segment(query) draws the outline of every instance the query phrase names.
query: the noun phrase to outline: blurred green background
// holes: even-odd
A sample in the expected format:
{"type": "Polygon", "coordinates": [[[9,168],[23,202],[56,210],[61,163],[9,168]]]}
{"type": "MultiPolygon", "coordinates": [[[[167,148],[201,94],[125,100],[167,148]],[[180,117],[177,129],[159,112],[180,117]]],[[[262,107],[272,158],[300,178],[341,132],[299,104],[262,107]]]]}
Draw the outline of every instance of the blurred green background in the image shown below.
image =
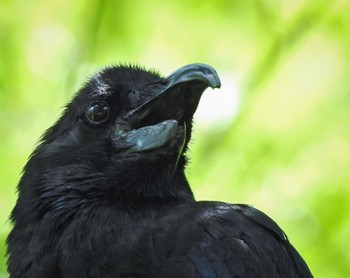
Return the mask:
{"type": "Polygon", "coordinates": [[[217,69],[222,79],[222,89],[205,93],[197,115],[188,176],[197,199],[218,200],[250,204],[262,210],[276,220],[305,259],[316,277],[350,277],[350,189],[349,185],[350,177],[350,1],[346,0],[218,0],[214,1],[182,0],[170,2],[160,1],[81,1],[59,0],[43,1],[0,0],[0,224],[0,277],[6,277],[5,240],[11,226],[7,219],[16,199],[15,189],[23,166],[42,132],[56,120],[65,104],[86,78],[102,66],[122,62],[138,63],[168,74],[183,65],[194,62],[208,63],[217,69]]]}

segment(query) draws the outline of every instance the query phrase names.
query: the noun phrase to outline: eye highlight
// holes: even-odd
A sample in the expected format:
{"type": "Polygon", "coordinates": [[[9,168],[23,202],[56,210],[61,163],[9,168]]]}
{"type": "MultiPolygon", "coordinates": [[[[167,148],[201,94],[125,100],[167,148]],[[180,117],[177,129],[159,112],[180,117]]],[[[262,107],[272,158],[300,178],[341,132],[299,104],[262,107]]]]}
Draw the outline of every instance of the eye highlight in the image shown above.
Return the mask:
{"type": "Polygon", "coordinates": [[[86,119],[91,123],[96,125],[97,124],[101,124],[105,122],[109,117],[110,113],[110,108],[108,104],[104,101],[96,101],[89,104],[86,109],[85,112],[86,119]]]}

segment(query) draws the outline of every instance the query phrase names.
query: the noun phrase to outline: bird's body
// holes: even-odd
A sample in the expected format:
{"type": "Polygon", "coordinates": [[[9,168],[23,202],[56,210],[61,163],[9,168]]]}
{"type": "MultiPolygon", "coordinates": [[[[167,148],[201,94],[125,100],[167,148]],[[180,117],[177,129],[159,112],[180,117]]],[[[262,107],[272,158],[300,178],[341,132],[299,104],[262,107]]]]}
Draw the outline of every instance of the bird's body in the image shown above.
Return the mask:
{"type": "Polygon", "coordinates": [[[93,77],[68,106],[63,116],[44,136],[41,143],[31,157],[25,168],[19,187],[19,197],[11,217],[14,223],[14,227],[8,238],[9,261],[8,266],[11,277],[72,277],[267,277],[313,277],[305,263],[275,222],[261,212],[246,205],[234,205],[218,202],[196,202],[184,174],[186,160],[184,155],[191,135],[193,114],[198,104],[200,96],[206,87],[219,87],[220,83],[215,71],[207,65],[195,64],[181,68],[167,78],[163,78],[156,73],[133,67],[120,67],[110,68],[93,77]]]}

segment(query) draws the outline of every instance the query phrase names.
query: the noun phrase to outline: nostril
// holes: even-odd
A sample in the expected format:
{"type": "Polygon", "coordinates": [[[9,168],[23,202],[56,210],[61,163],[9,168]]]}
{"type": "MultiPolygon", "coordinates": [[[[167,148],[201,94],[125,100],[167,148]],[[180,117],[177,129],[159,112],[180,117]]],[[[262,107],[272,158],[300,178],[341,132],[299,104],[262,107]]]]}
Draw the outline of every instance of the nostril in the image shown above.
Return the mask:
{"type": "Polygon", "coordinates": [[[137,90],[131,90],[130,92],[129,90],[128,98],[130,106],[133,107],[138,105],[140,101],[140,92],[137,90]]]}

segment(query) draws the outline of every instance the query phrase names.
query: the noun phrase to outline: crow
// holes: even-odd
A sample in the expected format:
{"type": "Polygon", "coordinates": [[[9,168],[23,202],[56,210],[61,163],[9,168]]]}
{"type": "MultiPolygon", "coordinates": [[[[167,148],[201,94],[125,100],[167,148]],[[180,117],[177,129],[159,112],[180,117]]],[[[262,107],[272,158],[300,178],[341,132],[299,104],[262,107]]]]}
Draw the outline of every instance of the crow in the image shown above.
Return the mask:
{"type": "Polygon", "coordinates": [[[204,64],[191,64],[180,68],[165,78],[156,71],[133,65],[122,65],[106,67],[91,77],[68,104],[59,120],[45,132],[24,168],[18,187],[18,199],[10,217],[14,226],[7,239],[8,270],[11,278],[19,277],[24,278],[137,277],[312,277],[309,268],[276,223],[259,210],[247,205],[195,200],[184,172],[186,164],[186,153],[191,136],[193,116],[203,91],[209,87],[220,88],[220,80],[217,73],[211,66],[204,64]]]}

